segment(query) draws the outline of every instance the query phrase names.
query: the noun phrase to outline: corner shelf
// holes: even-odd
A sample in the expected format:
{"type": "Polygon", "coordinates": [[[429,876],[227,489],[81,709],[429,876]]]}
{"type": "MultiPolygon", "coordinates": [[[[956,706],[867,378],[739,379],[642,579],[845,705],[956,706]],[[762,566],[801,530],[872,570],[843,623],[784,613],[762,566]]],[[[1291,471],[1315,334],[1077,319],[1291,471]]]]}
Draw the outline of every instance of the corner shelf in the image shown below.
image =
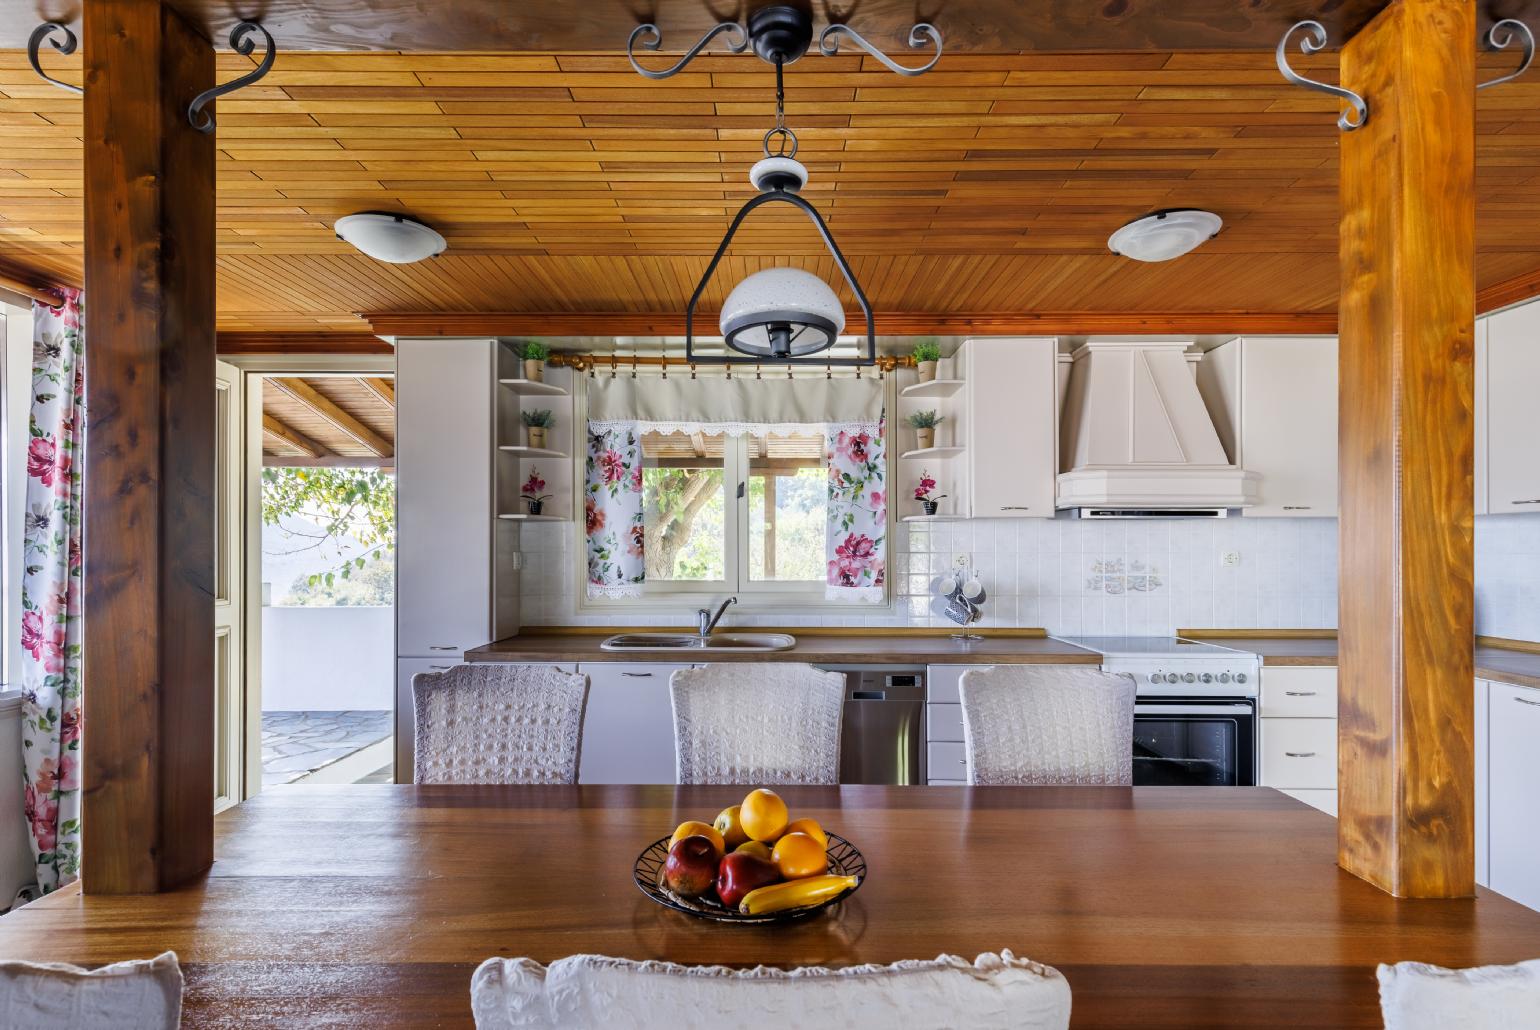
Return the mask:
{"type": "Polygon", "coordinates": [[[924,523],[958,521],[966,521],[968,517],[958,514],[941,514],[935,515],[915,515],[903,516],[900,521],[907,523],[924,523]]]}
{"type": "Polygon", "coordinates": [[[921,459],[925,458],[938,459],[953,457],[964,452],[965,448],[958,446],[950,446],[946,447],[936,447],[902,452],[899,456],[902,459],[921,459]]]}
{"type": "Polygon", "coordinates": [[[498,449],[503,452],[522,457],[539,457],[561,459],[565,459],[569,456],[563,452],[555,450],[518,445],[501,445],[498,449]]]}
{"type": "Polygon", "coordinates": [[[502,378],[498,382],[520,396],[568,396],[568,391],[561,387],[543,382],[519,378],[502,378]]]}
{"type": "Polygon", "coordinates": [[[965,381],[961,379],[936,379],[926,382],[913,384],[902,388],[899,392],[899,397],[910,398],[945,398],[953,396],[965,385],[965,381]]]}
{"type": "Polygon", "coordinates": [[[500,514],[496,517],[501,520],[545,522],[560,522],[569,521],[566,517],[554,515],[535,515],[517,513],[513,514],[500,514]]]}

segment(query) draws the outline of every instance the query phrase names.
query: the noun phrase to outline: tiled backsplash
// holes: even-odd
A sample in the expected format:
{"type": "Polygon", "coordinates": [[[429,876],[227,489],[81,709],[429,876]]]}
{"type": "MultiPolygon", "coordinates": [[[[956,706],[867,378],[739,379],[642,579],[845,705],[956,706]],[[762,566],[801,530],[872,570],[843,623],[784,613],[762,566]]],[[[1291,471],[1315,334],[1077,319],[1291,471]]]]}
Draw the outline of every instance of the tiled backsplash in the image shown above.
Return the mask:
{"type": "MultiPolygon", "coordinates": [[[[731,624],[826,625],[951,625],[932,611],[932,584],[959,554],[967,555],[987,591],[984,626],[1041,626],[1056,634],[1165,634],[1179,627],[1246,628],[1336,626],[1336,521],[1328,519],[1232,519],[1220,520],[1099,521],[1008,519],[898,525],[890,550],[890,570],[896,598],[894,609],[820,609],[808,616],[780,614],[746,618],[733,613],[731,624]],[[1235,565],[1222,564],[1225,553],[1239,555],[1235,565]]],[[[579,546],[576,524],[554,523],[522,526],[523,624],[682,624],[684,612],[663,608],[600,614],[579,613],[573,547],[579,546]]]]}
{"type": "Polygon", "coordinates": [[[1533,515],[1491,515],[1477,517],[1475,521],[1475,574],[1476,632],[1481,635],[1540,642],[1540,517],[1533,515]]]}

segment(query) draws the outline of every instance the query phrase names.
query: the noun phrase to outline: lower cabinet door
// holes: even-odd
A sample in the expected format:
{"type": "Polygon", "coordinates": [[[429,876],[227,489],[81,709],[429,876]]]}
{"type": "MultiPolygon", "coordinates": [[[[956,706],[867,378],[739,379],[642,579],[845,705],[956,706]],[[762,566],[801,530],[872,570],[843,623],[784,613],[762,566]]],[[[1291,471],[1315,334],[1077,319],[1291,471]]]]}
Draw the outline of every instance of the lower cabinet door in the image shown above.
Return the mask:
{"type": "Polygon", "coordinates": [[[1326,719],[1270,718],[1259,720],[1261,728],[1261,785],[1287,790],[1300,789],[1336,790],[1337,784],[1337,720],[1326,719]]]}
{"type": "Polygon", "coordinates": [[[1489,719],[1489,885],[1492,889],[1527,906],[1540,910],[1540,818],[1540,752],[1535,743],[1540,740],[1540,690],[1492,681],[1488,693],[1489,719]]]}
{"type": "Polygon", "coordinates": [[[675,741],[669,682],[673,671],[691,666],[648,663],[597,663],[580,665],[579,670],[591,679],[581,745],[579,782],[599,784],[671,784],[676,782],[675,741]]]}

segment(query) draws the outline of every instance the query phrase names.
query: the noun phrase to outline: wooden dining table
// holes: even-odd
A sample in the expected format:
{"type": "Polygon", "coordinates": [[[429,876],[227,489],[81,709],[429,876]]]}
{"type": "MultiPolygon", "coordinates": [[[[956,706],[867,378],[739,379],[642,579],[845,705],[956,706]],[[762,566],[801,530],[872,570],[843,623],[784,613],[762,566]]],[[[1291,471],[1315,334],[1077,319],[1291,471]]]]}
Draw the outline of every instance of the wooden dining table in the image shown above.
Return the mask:
{"type": "Polygon", "coordinates": [[[745,793],[736,787],[608,786],[544,787],[352,785],[273,788],[217,817],[216,864],[202,881],[167,894],[117,897],[82,894],[75,885],[0,918],[0,957],[91,965],[176,951],[186,974],[185,1027],[463,1027],[471,1024],[468,984],[474,967],[490,956],[529,956],[546,963],[576,952],[730,966],[852,965],[1006,949],[1062,970],[1073,990],[1073,1027],[1379,1027],[1375,965],[1409,959],[1464,967],[1540,957],[1540,914],[1484,890],[1471,900],[1395,900],[1335,866],[1335,820],[1265,788],[789,787],[781,790],[795,816],[812,816],[862,849],[870,873],[846,901],[798,923],[751,927],[720,925],[661,907],[638,891],[631,874],[638,852],[688,818],[710,819],[745,793]]]}

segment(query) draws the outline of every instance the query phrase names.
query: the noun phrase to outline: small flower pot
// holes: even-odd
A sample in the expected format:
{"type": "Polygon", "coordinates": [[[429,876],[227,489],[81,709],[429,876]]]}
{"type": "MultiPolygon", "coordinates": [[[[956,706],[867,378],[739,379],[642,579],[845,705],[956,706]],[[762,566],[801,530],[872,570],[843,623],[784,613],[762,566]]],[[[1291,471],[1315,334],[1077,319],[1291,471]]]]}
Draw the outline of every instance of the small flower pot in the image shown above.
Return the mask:
{"type": "Polygon", "coordinates": [[[545,365],[544,361],[527,359],[523,361],[524,373],[526,380],[534,382],[543,382],[543,373],[545,365]]]}
{"type": "Polygon", "coordinates": [[[936,378],[937,362],[933,361],[922,361],[917,363],[917,367],[919,382],[923,383],[932,381],[936,378]]]}
{"type": "Polygon", "coordinates": [[[937,514],[938,502],[933,500],[924,500],[919,503],[921,503],[923,514],[927,516],[933,516],[937,514]]]}
{"type": "Polygon", "coordinates": [[[527,426],[528,447],[540,449],[545,449],[547,445],[547,427],[527,426]]]}
{"type": "Polygon", "coordinates": [[[541,514],[543,509],[543,501],[531,499],[526,499],[527,513],[532,516],[537,516],[541,514]]]}
{"type": "Polygon", "coordinates": [[[932,448],[935,444],[935,430],[932,426],[931,428],[916,428],[917,440],[917,449],[923,450],[932,448]]]}

